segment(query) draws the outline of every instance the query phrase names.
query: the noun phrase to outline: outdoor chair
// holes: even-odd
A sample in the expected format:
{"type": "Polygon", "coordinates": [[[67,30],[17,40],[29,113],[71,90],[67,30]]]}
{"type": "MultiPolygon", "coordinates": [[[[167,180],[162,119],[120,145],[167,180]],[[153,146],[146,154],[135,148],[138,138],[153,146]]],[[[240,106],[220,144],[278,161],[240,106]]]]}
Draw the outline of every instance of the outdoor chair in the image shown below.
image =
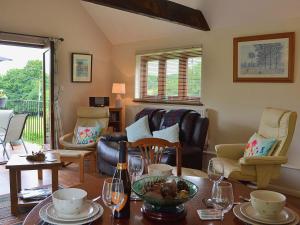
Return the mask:
{"type": "Polygon", "coordinates": [[[13,110],[0,110],[0,138],[4,139],[3,138],[6,132],[8,124],[10,119],[13,115],[13,110]]]}
{"type": "Polygon", "coordinates": [[[26,154],[28,153],[26,146],[23,140],[22,141],[22,136],[25,125],[28,115],[29,114],[17,114],[15,115],[9,119],[8,125],[4,136],[3,137],[0,137],[0,144],[2,144],[3,148],[3,156],[4,158],[6,154],[7,159],[9,159],[9,156],[6,148],[6,144],[9,143],[20,141],[23,144],[26,154]]]}

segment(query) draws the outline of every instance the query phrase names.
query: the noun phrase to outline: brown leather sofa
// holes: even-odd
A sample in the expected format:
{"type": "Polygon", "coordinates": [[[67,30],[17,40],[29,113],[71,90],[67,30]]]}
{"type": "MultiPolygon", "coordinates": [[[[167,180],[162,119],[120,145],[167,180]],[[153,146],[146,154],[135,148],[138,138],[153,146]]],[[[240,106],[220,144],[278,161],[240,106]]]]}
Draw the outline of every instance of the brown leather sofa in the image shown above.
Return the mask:
{"type": "MultiPolygon", "coordinates": [[[[173,110],[167,111],[163,109],[145,108],[135,116],[135,121],[147,115],[149,120],[149,125],[151,132],[165,128],[167,124],[178,123],[180,130],[179,136],[182,147],[182,166],[184,167],[202,170],[202,155],[207,133],[209,123],[208,118],[202,118],[200,114],[192,110],[173,110]]],[[[117,136],[113,135],[102,138],[98,143],[97,147],[98,155],[98,167],[101,172],[109,175],[113,175],[118,159],[119,152],[118,151],[119,146],[118,143],[121,140],[127,140],[126,136],[117,136]]],[[[162,162],[174,166],[176,161],[175,151],[171,149],[164,153],[162,160],[162,162]]],[[[139,154],[138,149],[128,149],[129,156],[139,154]]]]}

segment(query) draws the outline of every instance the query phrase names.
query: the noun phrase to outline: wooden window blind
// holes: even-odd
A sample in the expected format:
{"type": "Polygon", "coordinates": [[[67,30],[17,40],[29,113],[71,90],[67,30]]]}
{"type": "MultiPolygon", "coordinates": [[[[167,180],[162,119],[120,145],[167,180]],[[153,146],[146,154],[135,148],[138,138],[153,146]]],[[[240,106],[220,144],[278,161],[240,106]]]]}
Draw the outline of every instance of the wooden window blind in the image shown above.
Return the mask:
{"type": "Polygon", "coordinates": [[[191,104],[201,105],[200,99],[201,93],[201,74],[202,52],[201,48],[193,48],[190,49],[171,51],[148,54],[140,55],[137,56],[138,68],[137,66],[136,92],[135,101],[155,102],[168,103],[191,104]]]}

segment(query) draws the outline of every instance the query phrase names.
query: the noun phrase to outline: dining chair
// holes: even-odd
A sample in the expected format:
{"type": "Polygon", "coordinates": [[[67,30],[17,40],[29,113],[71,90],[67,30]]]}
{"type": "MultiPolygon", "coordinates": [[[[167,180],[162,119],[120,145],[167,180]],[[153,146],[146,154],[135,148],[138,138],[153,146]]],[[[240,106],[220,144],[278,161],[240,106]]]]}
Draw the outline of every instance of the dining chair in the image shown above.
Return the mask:
{"type": "Polygon", "coordinates": [[[9,143],[11,144],[11,142],[21,141],[21,142],[24,147],[26,153],[28,153],[26,146],[22,138],[22,136],[25,125],[28,115],[29,114],[17,114],[12,117],[9,120],[8,124],[7,129],[3,138],[0,138],[0,144],[2,144],[3,148],[3,158],[6,154],[7,159],[9,159],[9,156],[6,148],[6,144],[9,143]]]}
{"type": "Polygon", "coordinates": [[[139,149],[144,160],[145,168],[145,172],[148,173],[148,165],[160,163],[164,152],[166,150],[174,149],[175,152],[176,150],[176,166],[177,176],[181,176],[182,163],[181,154],[182,154],[181,150],[181,146],[179,142],[172,143],[166,140],[157,138],[145,138],[139,140],[135,142],[130,142],[129,145],[130,147],[139,149]]]}

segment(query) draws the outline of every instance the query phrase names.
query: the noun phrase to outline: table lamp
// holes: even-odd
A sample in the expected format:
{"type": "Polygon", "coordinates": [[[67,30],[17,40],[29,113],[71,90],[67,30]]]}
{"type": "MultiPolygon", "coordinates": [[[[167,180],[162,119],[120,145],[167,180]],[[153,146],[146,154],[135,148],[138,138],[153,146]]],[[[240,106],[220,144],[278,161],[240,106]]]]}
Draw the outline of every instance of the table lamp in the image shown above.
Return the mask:
{"type": "Polygon", "coordinates": [[[117,108],[121,108],[122,106],[122,101],[121,94],[125,94],[125,83],[113,83],[112,89],[112,93],[115,94],[117,94],[115,102],[115,107],[117,108]]]}

